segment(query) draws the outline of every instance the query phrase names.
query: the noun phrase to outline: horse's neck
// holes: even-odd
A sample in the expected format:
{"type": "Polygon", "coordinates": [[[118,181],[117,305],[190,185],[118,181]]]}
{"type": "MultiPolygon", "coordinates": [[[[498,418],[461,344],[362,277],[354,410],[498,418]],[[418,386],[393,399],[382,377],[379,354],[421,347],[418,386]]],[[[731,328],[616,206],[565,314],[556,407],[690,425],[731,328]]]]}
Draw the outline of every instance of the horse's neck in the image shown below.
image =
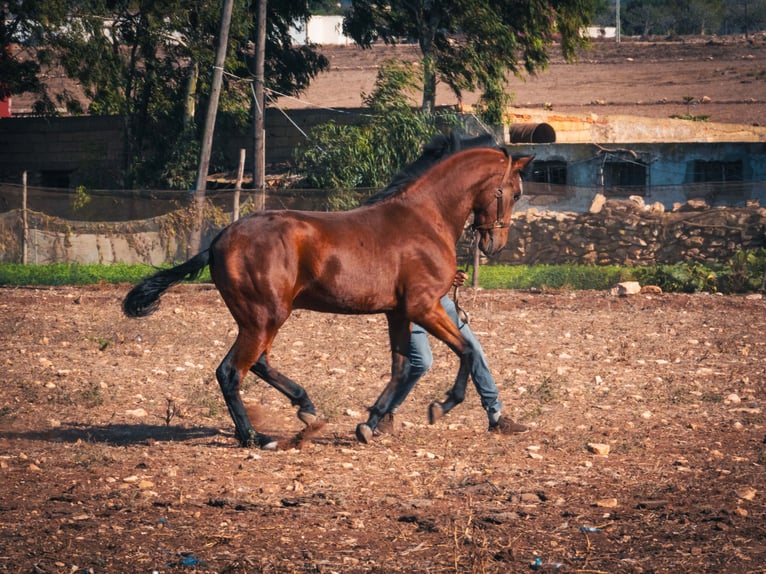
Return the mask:
{"type": "Polygon", "coordinates": [[[437,210],[441,218],[454,232],[457,240],[462,233],[465,223],[472,211],[477,198],[490,184],[490,180],[498,175],[497,170],[493,170],[485,155],[468,152],[461,157],[451,158],[438,166],[426,176],[414,184],[410,191],[414,205],[417,201],[425,209],[431,205],[437,210]]]}

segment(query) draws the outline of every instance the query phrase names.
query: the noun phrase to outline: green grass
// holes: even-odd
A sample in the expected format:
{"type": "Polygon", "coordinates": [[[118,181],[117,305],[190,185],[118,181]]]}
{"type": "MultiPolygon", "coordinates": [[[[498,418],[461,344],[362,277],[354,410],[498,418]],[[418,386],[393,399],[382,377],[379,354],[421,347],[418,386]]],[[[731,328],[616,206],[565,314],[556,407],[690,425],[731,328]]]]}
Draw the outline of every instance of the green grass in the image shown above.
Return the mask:
{"type": "MultiPolygon", "coordinates": [[[[691,262],[641,267],[579,265],[575,264],[549,265],[486,265],[479,269],[479,285],[486,289],[498,289],[607,290],[622,281],[636,280],[643,285],[656,285],[666,292],[696,292],[703,291],[729,293],[759,291],[763,287],[766,270],[766,248],[739,252],[726,262],[707,265],[691,262]]],[[[106,283],[136,283],[158,269],[148,265],[131,265],[67,264],[29,265],[0,263],[0,286],[41,286],[82,285],[106,283]]],[[[196,282],[209,282],[211,276],[206,268],[196,282]]]]}
{"type": "Polygon", "coordinates": [[[617,283],[632,278],[631,269],[615,266],[591,266],[570,264],[560,265],[553,265],[541,264],[512,266],[502,265],[481,267],[479,273],[479,280],[480,286],[486,289],[530,289],[534,288],[545,289],[603,290],[611,288],[617,283]]]}
{"type": "MultiPolygon", "coordinates": [[[[0,267],[0,286],[41,286],[84,285],[104,283],[136,283],[145,277],[155,272],[158,268],[142,264],[131,265],[125,264],[113,264],[109,265],[93,264],[61,263],[38,265],[3,263],[0,267]]],[[[209,271],[205,270],[197,281],[201,282],[210,281],[209,271]]]]}

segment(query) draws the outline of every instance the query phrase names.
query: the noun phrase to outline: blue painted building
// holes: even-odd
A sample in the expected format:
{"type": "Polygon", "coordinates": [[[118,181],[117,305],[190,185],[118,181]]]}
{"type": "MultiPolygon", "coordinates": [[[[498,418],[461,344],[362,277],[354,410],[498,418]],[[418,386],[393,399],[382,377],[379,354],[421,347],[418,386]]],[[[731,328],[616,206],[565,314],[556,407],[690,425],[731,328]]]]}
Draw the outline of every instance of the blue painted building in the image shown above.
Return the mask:
{"type": "Polygon", "coordinates": [[[514,155],[534,155],[535,159],[525,178],[526,205],[565,211],[586,211],[597,193],[601,193],[608,197],[642,196],[647,204],[659,202],[667,209],[691,199],[705,199],[710,206],[743,206],[756,200],[766,207],[766,142],[685,143],[588,144],[509,144],[509,148],[514,155]]]}

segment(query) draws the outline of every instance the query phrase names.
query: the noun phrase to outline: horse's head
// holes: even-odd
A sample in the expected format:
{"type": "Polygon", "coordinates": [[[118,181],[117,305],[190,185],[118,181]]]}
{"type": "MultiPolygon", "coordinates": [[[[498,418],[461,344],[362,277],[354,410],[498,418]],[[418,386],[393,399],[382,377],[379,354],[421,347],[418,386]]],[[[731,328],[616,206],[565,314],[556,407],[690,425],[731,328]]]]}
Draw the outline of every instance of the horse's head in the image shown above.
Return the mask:
{"type": "Polygon", "coordinates": [[[477,199],[472,227],[479,235],[478,247],[484,255],[490,256],[501,250],[506,244],[513,206],[523,193],[522,186],[521,173],[535,156],[526,156],[515,160],[507,154],[504,175],[498,186],[485,190],[477,199]]]}

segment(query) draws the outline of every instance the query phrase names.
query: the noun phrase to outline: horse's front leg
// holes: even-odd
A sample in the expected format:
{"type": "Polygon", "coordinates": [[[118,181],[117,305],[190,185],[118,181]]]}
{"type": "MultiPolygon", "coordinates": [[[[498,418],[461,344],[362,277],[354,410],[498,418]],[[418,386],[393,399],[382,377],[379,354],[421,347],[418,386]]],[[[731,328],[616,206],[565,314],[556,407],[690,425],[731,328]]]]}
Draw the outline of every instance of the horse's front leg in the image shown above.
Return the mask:
{"type": "Polygon", "coordinates": [[[292,406],[299,406],[297,416],[307,426],[316,422],[317,417],[315,407],[304,388],[300,385],[271,366],[268,361],[268,353],[264,351],[256,363],[251,367],[251,371],[270,385],[286,396],[291,402],[292,406]]]}
{"type": "Polygon", "coordinates": [[[403,314],[395,313],[387,314],[392,361],[391,378],[373,406],[369,408],[369,416],[367,421],[358,425],[356,431],[356,437],[360,442],[367,443],[372,439],[375,430],[381,418],[388,412],[393,398],[398,388],[405,383],[409,366],[409,361],[406,354],[410,340],[410,323],[403,314]]]}

